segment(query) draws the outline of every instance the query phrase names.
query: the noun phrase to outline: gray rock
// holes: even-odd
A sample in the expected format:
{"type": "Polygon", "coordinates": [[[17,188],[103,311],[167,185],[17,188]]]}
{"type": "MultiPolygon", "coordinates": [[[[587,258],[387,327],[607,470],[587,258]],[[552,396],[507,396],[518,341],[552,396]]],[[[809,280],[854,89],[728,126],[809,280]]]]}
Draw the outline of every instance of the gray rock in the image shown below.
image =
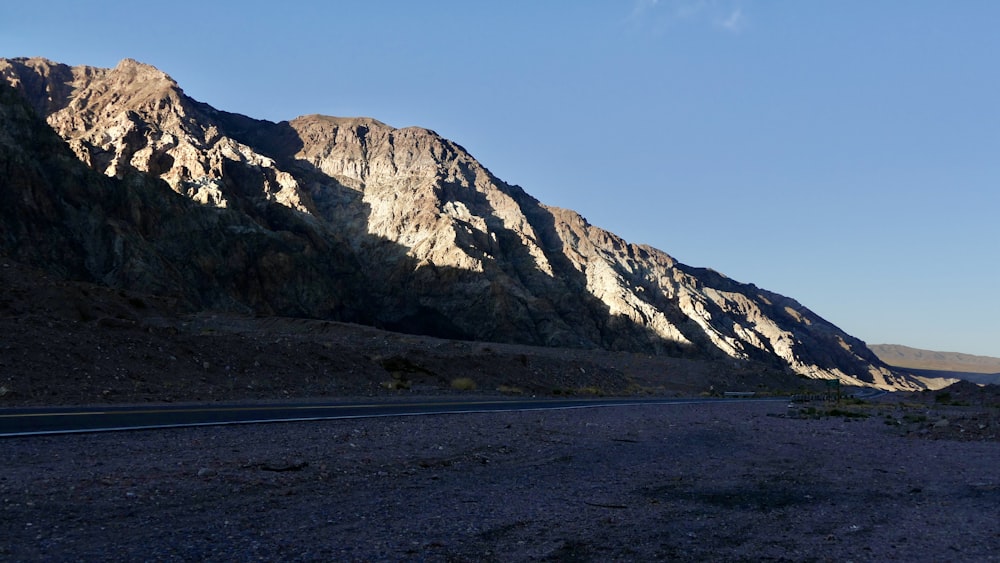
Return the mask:
{"type": "MultiPolygon", "coordinates": [[[[221,111],[187,97],[169,75],[128,58],[112,69],[67,66],[40,59],[0,59],[0,73],[64,140],[78,159],[96,172],[121,181],[111,185],[64,162],[59,165],[78,180],[67,190],[78,198],[70,212],[51,191],[67,181],[53,179],[28,187],[38,195],[31,218],[41,213],[47,220],[28,224],[15,204],[8,211],[27,232],[63,228],[66,237],[38,250],[35,263],[69,264],[66,274],[84,274],[104,284],[147,292],[181,294],[193,307],[330,319],[371,324],[398,331],[474,340],[761,361],[805,376],[892,389],[917,389],[920,384],[884,365],[865,345],[789,298],[729,279],[715,271],[685,266],[657,248],[632,244],[590,223],[573,211],[546,206],[520,189],[495,177],[459,145],[423,128],[393,128],[373,119],[310,115],[277,124],[221,111]]],[[[70,150],[45,137],[45,154],[26,157],[64,160],[70,150]]]]}

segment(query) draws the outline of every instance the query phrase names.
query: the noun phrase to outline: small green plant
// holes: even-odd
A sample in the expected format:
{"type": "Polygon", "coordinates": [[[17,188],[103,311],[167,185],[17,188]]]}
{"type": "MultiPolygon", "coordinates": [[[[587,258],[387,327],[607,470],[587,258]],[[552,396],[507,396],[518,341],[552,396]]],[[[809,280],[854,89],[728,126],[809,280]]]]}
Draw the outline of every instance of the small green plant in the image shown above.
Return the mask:
{"type": "Polygon", "coordinates": [[[477,389],[477,384],[473,379],[466,377],[459,377],[461,378],[456,378],[451,381],[451,387],[454,389],[464,391],[471,391],[477,389]]]}
{"type": "Polygon", "coordinates": [[[625,391],[625,395],[653,395],[659,392],[662,393],[666,390],[662,387],[658,389],[653,387],[645,386],[632,382],[627,387],[625,391]]]}
{"type": "Polygon", "coordinates": [[[515,386],[501,385],[497,388],[498,392],[505,394],[511,394],[520,395],[524,393],[523,389],[515,386]]]}

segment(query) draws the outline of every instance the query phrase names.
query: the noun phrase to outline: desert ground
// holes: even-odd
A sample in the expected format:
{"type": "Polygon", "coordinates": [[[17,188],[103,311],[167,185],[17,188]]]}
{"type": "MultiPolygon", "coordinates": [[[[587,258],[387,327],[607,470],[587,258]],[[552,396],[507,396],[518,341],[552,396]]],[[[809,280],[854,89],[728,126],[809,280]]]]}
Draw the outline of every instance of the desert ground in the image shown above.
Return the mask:
{"type": "Polygon", "coordinates": [[[445,415],[4,439],[4,470],[0,482],[0,554],[4,560],[315,561],[995,561],[1000,547],[1000,458],[995,408],[990,418],[974,408],[873,402],[840,407],[834,416],[823,402],[791,409],[783,401],[618,407],[540,412],[445,415]],[[963,437],[962,426],[977,429],[963,437]]]}

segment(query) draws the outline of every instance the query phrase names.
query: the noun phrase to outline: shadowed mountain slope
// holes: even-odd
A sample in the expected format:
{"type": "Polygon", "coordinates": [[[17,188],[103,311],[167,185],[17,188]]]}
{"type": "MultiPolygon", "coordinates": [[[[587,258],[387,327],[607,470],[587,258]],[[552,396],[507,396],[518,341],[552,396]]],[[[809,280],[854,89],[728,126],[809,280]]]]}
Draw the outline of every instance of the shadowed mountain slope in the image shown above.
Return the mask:
{"type": "Polygon", "coordinates": [[[277,124],[221,111],[187,97],[169,76],[150,66],[126,59],[113,69],[70,67],[41,59],[0,59],[0,76],[26,101],[20,105],[4,93],[5,111],[20,114],[19,129],[4,119],[5,151],[32,172],[4,178],[4,246],[71,275],[85,274],[113,287],[183,295],[195,306],[362,322],[398,331],[474,340],[755,360],[784,366],[803,376],[890,388],[917,388],[915,381],[886,367],[860,340],[847,335],[794,300],[735,281],[713,271],[685,266],[657,249],[628,242],[589,223],[576,212],[547,206],[494,176],[460,146],[424,128],[397,129],[369,118],[340,118],[312,115],[277,124]],[[30,128],[27,103],[67,144],[30,128]],[[29,232],[42,236],[51,229],[61,235],[35,249],[29,232]],[[37,202],[49,198],[60,213],[39,211],[37,202]],[[100,176],[69,163],[71,153],[100,176]],[[56,166],[71,169],[76,181],[54,171],[56,166]]]}

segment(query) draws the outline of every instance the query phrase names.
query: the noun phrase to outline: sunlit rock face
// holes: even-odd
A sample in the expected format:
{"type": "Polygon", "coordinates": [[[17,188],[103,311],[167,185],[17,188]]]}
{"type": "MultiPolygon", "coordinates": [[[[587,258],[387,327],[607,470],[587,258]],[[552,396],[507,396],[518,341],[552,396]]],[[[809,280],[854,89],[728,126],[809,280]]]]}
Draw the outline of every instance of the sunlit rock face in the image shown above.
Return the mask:
{"type": "MultiPolygon", "coordinates": [[[[891,372],[865,346],[791,299],[731,280],[715,272],[684,266],[657,249],[628,242],[589,223],[574,211],[545,206],[520,188],[499,180],[460,146],[424,128],[396,129],[373,119],[309,115],[278,124],[220,111],[189,98],[169,76],[150,66],[126,59],[113,69],[67,66],[40,59],[0,59],[0,76],[22,96],[88,167],[104,175],[125,180],[135,174],[153,176],[199,207],[222,210],[245,219],[241,232],[280,238],[290,245],[283,258],[252,266],[268,283],[253,290],[222,295],[201,305],[362,321],[397,330],[477,340],[702,356],[719,356],[768,362],[806,376],[888,388],[915,388],[907,377],[891,372]],[[337,276],[338,299],[348,303],[355,293],[358,305],[309,309],[330,283],[293,270],[318,261],[329,265],[308,268],[320,277],[337,276]],[[296,306],[282,308],[266,295],[278,287],[304,296],[296,306]],[[344,268],[360,270],[345,277],[344,268]]],[[[154,273],[117,276],[112,282],[139,290],[154,273]]],[[[183,236],[191,240],[199,235],[193,229],[183,236]]]]}

